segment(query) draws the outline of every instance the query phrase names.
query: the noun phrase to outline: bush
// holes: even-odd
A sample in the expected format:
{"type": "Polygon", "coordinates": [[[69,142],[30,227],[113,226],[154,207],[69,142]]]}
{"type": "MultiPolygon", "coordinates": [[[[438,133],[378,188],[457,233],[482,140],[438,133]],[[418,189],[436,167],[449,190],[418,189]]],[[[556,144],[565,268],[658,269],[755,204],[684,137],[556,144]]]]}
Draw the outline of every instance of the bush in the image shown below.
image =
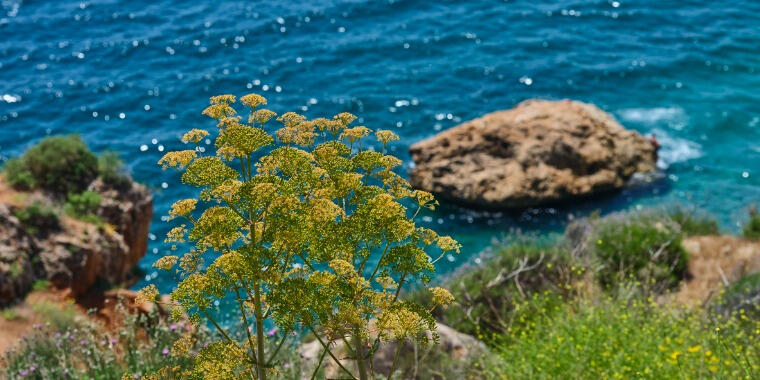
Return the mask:
{"type": "Polygon", "coordinates": [[[743,229],[743,234],[745,238],[752,239],[760,239],[760,212],[753,208],[750,211],[750,216],[749,220],[745,225],[743,229]]]}
{"type": "MultiPolygon", "coordinates": [[[[452,291],[455,299],[454,304],[445,310],[437,309],[434,313],[437,319],[459,331],[487,339],[496,334],[519,329],[521,325],[529,322],[529,316],[535,311],[533,307],[539,304],[534,300],[540,296],[542,308],[561,303],[570,296],[573,291],[571,284],[579,279],[584,273],[583,267],[576,262],[569,252],[559,245],[531,241],[525,237],[518,237],[517,241],[499,248],[480,265],[461,269],[444,285],[452,291]]],[[[415,292],[410,297],[432,306],[428,292],[415,292]]]]}
{"type": "Polygon", "coordinates": [[[57,212],[53,209],[40,203],[33,203],[26,207],[15,210],[14,214],[19,220],[29,234],[35,235],[59,228],[59,217],[57,212]]]}
{"type": "Polygon", "coordinates": [[[696,210],[690,210],[678,205],[667,210],[667,214],[673,221],[679,225],[682,233],[687,236],[708,235],[716,235],[720,233],[718,225],[715,219],[696,210]]]}
{"type": "Polygon", "coordinates": [[[660,292],[674,288],[686,275],[688,255],[681,245],[682,235],[679,227],[658,213],[628,213],[623,215],[616,215],[600,219],[592,223],[593,229],[588,246],[599,265],[596,275],[601,285],[606,289],[632,281],[651,286],[651,291],[660,292]]]}
{"type": "MultiPolygon", "coordinates": [[[[184,378],[179,374],[192,368],[192,360],[178,354],[178,349],[185,349],[196,353],[208,338],[206,330],[190,331],[188,325],[182,323],[168,324],[159,319],[157,314],[128,314],[122,306],[117,306],[117,314],[123,321],[123,327],[115,333],[92,321],[71,319],[50,321],[36,327],[33,334],[21,340],[19,345],[5,354],[0,361],[0,377],[10,380],[31,378],[38,379],[121,379],[128,374],[130,379],[149,373],[157,372],[162,374],[162,378],[184,378]],[[181,336],[189,336],[187,344],[175,345],[181,336]]],[[[46,303],[40,313],[47,317],[54,317],[58,306],[46,303]]]]}
{"type": "Polygon", "coordinates": [[[45,279],[37,279],[33,284],[32,289],[35,291],[42,291],[47,290],[49,289],[51,284],[49,280],[45,279]]]}
{"type": "Polygon", "coordinates": [[[87,190],[79,194],[70,193],[64,206],[64,210],[67,214],[74,215],[87,215],[96,213],[100,204],[101,199],[101,195],[95,192],[87,190]]]}
{"type": "Polygon", "coordinates": [[[19,316],[15,309],[11,308],[7,308],[0,311],[0,317],[6,320],[7,321],[11,321],[15,320],[19,318],[19,316]]]}
{"type": "Polygon", "coordinates": [[[126,175],[123,162],[115,152],[103,152],[98,157],[98,172],[100,177],[104,183],[118,190],[123,190],[129,187],[131,183],[131,179],[126,175]]]}
{"type": "Polygon", "coordinates": [[[741,318],[747,318],[751,317],[760,321],[760,273],[753,273],[745,276],[724,290],[715,303],[717,312],[723,315],[737,315],[741,318]]]}
{"type": "MultiPolygon", "coordinates": [[[[630,301],[605,299],[594,304],[586,302],[572,303],[540,317],[532,329],[519,336],[505,336],[499,350],[503,360],[503,372],[516,379],[593,378],[646,378],[650,379],[701,378],[757,378],[760,374],[760,330],[749,331],[735,318],[712,320],[698,311],[676,310],[639,300],[630,301]]],[[[760,329],[760,323],[755,328],[760,329]]]]}
{"type": "Polygon", "coordinates": [[[78,135],[46,137],[38,144],[32,147],[19,159],[9,160],[4,169],[9,183],[22,189],[40,188],[53,193],[63,195],[73,192],[78,193],[84,190],[91,181],[95,179],[98,173],[97,158],[88,148],[78,135]]]}
{"type": "Polygon", "coordinates": [[[69,194],[63,209],[65,214],[77,219],[93,224],[100,225],[103,223],[99,216],[96,215],[101,199],[101,195],[95,192],[87,190],[79,194],[69,194]]]}
{"type": "Polygon", "coordinates": [[[7,161],[3,167],[3,172],[5,173],[5,177],[8,183],[14,188],[22,190],[30,190],[36,187],[37,183],[34,176],[31,172],[25,165],[23,160],[19,158],[12,158],[7,161]]]}

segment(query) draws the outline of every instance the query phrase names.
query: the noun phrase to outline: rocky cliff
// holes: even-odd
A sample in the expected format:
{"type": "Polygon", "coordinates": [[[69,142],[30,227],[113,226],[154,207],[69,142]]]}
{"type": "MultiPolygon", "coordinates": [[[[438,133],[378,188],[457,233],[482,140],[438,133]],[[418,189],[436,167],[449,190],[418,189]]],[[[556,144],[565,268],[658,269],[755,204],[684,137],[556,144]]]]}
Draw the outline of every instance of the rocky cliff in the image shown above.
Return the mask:
{"type": "Polygon", "coordinates": [[[412,146],[410,152],[417,166],[411,172],[411,185],[457,202],[489,208],[521,208],[570,200],[578,197],[592,195],[622,188],[635,173],[651,172],[656,169],[657,151],[656,144],[634,131],[626,130],[608,114],[593,105],[575,101],[557,101],[527,100],[511,110],[495,112],[459,125],[412,146]]]}
{"type": "Polygon", "coordinates": [[[118,189],[107,186],[99,178],[90,184],[89,189],[100,195],[100,203],[95,213],[100,222],[96,223],[76,219],[61,212],[56,200],[42,192],[17,192],[0,181],[0,307],[13,303],[27,293],[37,279],[48,280],[54,286],[60,288],[70,288],[74,295],[83,294],[99,281],[114,284],[124,283],[132,269],[146,252],[148,228],[153,213],[152,196],[144,186],[131,182],[126,186],[118,189]],[[44,215],[26,213],[20,221],[20,213],[32,205],[50,210],[44,215]],[[47,219],[44,223],[38,219],[47,219]]]}

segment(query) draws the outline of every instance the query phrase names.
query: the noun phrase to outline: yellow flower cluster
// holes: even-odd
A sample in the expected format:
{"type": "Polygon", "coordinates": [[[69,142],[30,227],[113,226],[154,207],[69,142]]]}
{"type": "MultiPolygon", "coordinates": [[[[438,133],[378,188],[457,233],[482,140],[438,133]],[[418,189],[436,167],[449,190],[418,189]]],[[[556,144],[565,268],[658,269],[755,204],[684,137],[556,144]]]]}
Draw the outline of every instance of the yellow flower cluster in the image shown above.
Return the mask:
{"type": "Polygon", "coordinates": [[[381,313],[378,317],[377,326],[380,331],[380,335],[386,340],[394,340],[401,341],[408,338],[415,338],[427,329],[427,323],[418,313],[404,308],[394,310],[388,310],[381,313]]]}
{"type": "Polygon", "coordinates": [[[455,251],[456,253],[460,253],[461,245],[455,240],[449,236],[444,236],[437,238],[436,243],[439,248],[444,251],[455,251]]]}
{"type": "Polygon", "coordinates": [[[192,129],[184,134],[181,141],[185,143],[191,142],[196,143],[200,142],[205,137],[209,136],[209,134],[206,130],[198,129],[192,129]]]}
{"type": "Polygon", "coordinates": [[[177,262],[179,258],[176,256],[171,255],[167,256],[164,256],[158,259],[153,265],[153,267],[164,270],[171,270],[177,262]]]}
{"type": "Polygon", "coordinates": [[[345,129],[341,135],[341,138],[347,139],[351,142],[355,142],[368,135],[369,135],[370,131],[367,127],[363,126],[355,126],[357,127],[349,128],[345,129]]]}
{"type": "Polygon", "coordinates": [[[186,335],[175,341],[173,344],[171,352],[174,357],[180,357],[188,355],[191,348],[193,344],[193,339],[191,335],[186,335]]]}
{"type": "Polygon", "coordinates": [[[248,123],[251,124],[255,122],[262,124],[266,123],[271,119],[276,116],[276,113],[270,110],[266,109],[260,109],[252,112],[248,119],[248,123]]]}
{"type": "Polygon", "coordinates": [[[194,211],[197,203],[197,199],[189,198],[191,199],[185,199],[177,201],[173,203],[169,211],[170,219],[172,219],[176,217],[185,216],[189,214],[194,211]]]}
{"type": "Polygon", "coordinates": [[[240,102],[250,107],[255,108],[259,106],[259,105],[263,105],[267,104],[267,99],[260,95],[253,93],[240,97],[240,102]]]}
{"type": "Polygon", "coordinates": [[[342,124],[344,128],[351,124],[357,118],[356,116],[352,114],[347,112],[344,112],[334,116],[334,120],[338,121],[342,124]]]}
{"type": "Polygon", "coordinates": [[[149,284],[149,285],[139,290],[135,299],[135,303],[139,305],[144,303],[155,302],[159,294],[158,290],[154,284],[149,284]]]}
{"type": "Polygon", "coordinates": [[[454,300],[454,296],[446,289],[439,287],[433,287],[429,289],[432,294],[432,299],[434,304],[442,306],[445,310],[454,300]]]}
{"type": "Polygon", "coordinates": [[[175,243],[180,243],[185,241],[185,236],[187,233],[187,229],[185,224],[174,227],[167,233],[166,237],[165,242],[170,243],[177,242],[175,243]]]}
{"type": "Polygon", "coordinates": [[[376,132],[376,136],[379,142],[380,141],[383,145],[399,140],[399,136],[397,135],[393,132],[389,130],[379,130],[377,131],[376,132]]]}
{"type": "Polygon", "coordinates": [[[163,169],[167,169],[170,167],[175,167],[181,169],[187,166],[196,158],[197,154],[195,150],[185,150],[181,151],[178,151],[166,153],[157,163],[162,166],[163,169]]]}
{"type": "Polygon", "coordinates": [[[214,96],[210,98],[210,104],[214,105],[215,104],[226,104],[235,103],[236,99],[235,95],[225,94],[224,95],[220,95],[214,96]]]}
{"type": "Polygon", "coordinates": [[[353,265],[346,261],[341,259],[335,259],[330,261],[329,266],[334,270],[337,275],[348,278],[354,278],[357,274],[353,265]]]}

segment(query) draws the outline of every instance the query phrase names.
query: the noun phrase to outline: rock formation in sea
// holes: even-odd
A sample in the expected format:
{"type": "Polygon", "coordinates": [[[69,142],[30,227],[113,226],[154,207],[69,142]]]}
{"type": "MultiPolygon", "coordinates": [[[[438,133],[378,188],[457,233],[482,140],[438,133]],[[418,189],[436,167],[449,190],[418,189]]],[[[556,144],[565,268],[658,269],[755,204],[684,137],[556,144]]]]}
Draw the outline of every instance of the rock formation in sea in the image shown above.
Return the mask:
{"type": "Polygon", "coordinates": [[[42,192],[17,192],[0,181],[0,307],[8,305],[23,297],[38,279],[47,280],[56,288],[69,288],[74,296],[85,293],[99,281],[117,285],[127,280],[131,271],[146,252],[148,230],[153,211],[152,196],[145,186],[130,181],[127,186],[119,188],[110,187],[97,178],[88,188],[100,195],[100,204],[95,213],[102,223],[94,223],[73,218],[61,212],[51,221],[31,227],[17,218],[17,213],[32,204],[43,204],[52,209],[56,209],[56,201],[42,192]]]}
{"type": "Polygon", "coordinates": [[[657,152],[656,143],[633,131],[625,129],[610,115],[593,105],[575,101],[526,100],[511,110],[494,112],[452,128],[412,146],[409,151],[416,165],[410,173],[412,185],[458,203],[493,209],[523,208],[563,202],[578,198],[622,189],[635,173],[645,173],[656,171],[657,152]]]}

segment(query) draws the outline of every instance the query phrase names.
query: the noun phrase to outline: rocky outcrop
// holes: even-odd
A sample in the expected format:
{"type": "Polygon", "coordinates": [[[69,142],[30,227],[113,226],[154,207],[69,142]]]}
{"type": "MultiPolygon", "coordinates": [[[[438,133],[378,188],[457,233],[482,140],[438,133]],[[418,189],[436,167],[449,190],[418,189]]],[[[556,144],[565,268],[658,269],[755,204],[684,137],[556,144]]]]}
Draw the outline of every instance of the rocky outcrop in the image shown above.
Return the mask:
{"type": "Polygon", "coordinates": [[[683,304],[698,305],[718,296],[718,291],[723,287],[734,283],[745,275],[760,272],[760,241],[755,241],[733,236],[720,235],[722,236],[702,236],[690,237],[683,240],[682,245],[689,255],[688,267],[689,279],[683,283],[679,291],[675,294],[676,300],[683,304]]]}
{"type": "Polygon", "coordinates": [[[653,172],[656,168],[657,154],[655,144],[636,132],[624,129],[614,118],[593,105],[575,101],[557,101],[527,100],[511,110],[495,112],[462,124],[412,146],[410,152],[416,165],[411,172],[411,184],[415,187],[464,204],[497,209],[522,208],[565,201],[580,197],[603,193],[622,188],[635,173],[653,172]]]}
{"type": "Polygon", "coordinates": [[[28,235],[19,221],[11,212],[7,205],[0,203],[0,308],[27,293],[32,287],[35,277],[30,258],[27,252],[32,252],[36,248],[33,239],[28,235]]]}
{"type": "MultiPolygon", "coordinates": [[[[432,333],[426,332],[432,344],[426,347],[418,345],[415,349],[414,344],[409,341],[405,342],[399,355],[399,361],[396,374],[400,374],[402,379],[415,378],[431,378],[424,374],[424,367],[439,368],[448,367],[459,370],[465,369],[472,365],[474,359],[488,354],[488,350],[484,344],[472,336],[459,332],[448,326],[438,322],[436,332],[439,337],[438,345],[432,343],[432,333]]],[[[380,345],[373,358],[372,367],[376,373],[387,376],[390,371],[397,348],[397,342],[388,342],[380,345]]],[[[306,373],[312,373],[317,362],[323,350],[321,343],[317,339],[302,345],[299,350],[306,373]]],[[[340,378],[346,375],[335,362],[327,357],[323,362],[325,378],[340,378]]],[[[343,341],[339,341],[331,346],[331,351],[339,358],[346,358],[350,356],[344,346],[343,341]]],[[[354,361],[349,359],[341,360],[341,364],[350,370],[355,370],[354,361]]]]}
{"type": "Polygon", "coordinates": [[[120,262],[120,266],[112,268],[115,272],[125,273],[135,266],[144,255],[147,249],[147,242],[150,222],[153,215],[153,200],[152,196],[145,186],[134,183],[124,189],[117,190],[108,186],[99,179],[90,184],[90,189],[102,195],[99,209],[97,213],[102,219],[114,227],[116,231],[121,235],[128,248],[128,256],[120,262]]]}
{"type": "MultiPolygon", "coordinates": [[[[57,288],[69,288],[74,296],[83,294],[100,280],[110,284],[119,284],[127,280],[131,270],[144,255],[147,248],[148,227],[153,213],[152,196],[144,186],[134,183],[122,190],[115,190],[96,180],[89,188],[101,194],[101,201],[97,214],[104,223],[97,225],[72,218],[63,214],[53,200],[38,192],[28,194],[0,197],[0,200],[26,198],[26,203],[45,204],[46,209],[57,210],[58,217],[54,228],[48,224],[44,227],[24,225],[15,214],[29,206],[18,202],[0,202],[0,307],[10,304],[27,294],[36,279],[46,279],[57,288]]],[[[13,192],[6,186],[0,186],[0,191],[13,192]]]]}

